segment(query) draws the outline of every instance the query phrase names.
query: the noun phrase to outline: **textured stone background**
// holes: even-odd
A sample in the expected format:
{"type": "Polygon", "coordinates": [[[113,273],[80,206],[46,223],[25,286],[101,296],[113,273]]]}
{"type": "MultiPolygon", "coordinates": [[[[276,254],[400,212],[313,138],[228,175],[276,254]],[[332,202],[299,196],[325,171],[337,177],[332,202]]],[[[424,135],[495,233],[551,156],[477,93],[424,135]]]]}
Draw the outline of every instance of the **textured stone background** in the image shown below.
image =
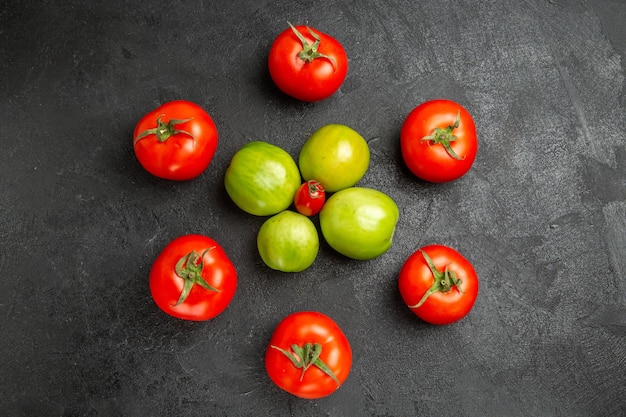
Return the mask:
{"type": "Polygon", "coordinates": [[[0,216],[0,414],[8,416],[229,416],[259,415],[330,416],[626,416],[626,103],[624,72],[626,60],[626,4],[623,0],[385,1],[203,1],[103,2],[7,1],[0,6],[0,216]],[[261,263],[255,248],[256,233],[264,219],[247,215],[232,205],[223,188],[223,174],[234,152],[251,138],[280,145],[295,157],[309,134],[326,123],[345,123],[371,141],[372,165],[360,184],[386,191],[400,205],[401,217],[391,251],[369,262],[348,261],[324,245],[312,268],[296,275],[273,272],[261,263]],[[174,237],[189,233],[205,233],[221,242],[237,266],[241,283],[228,310],[208,323],[190,323],[169,318],[152,303],[147,284],[148,270],[157,253],[174,237]],[[314,309],[334,317],[351,341],[355,359],[351,375],[340,391],[320,401],[302,401],[277,389],[265,374],[263,353],[274,326],[289,312],[314,309]],[[196,101],[214,117],[221,136],[214,162],[200,178],[183,184],[161,181],[144,172],[133,156],[131,137],[135,123],[146,112],[172,98],[196,101]],[[460,180],[446,185],[428,185],[411,176],[399,156],[399,129],[410,109],[431,98],[448,98],[462,103],[475,116],[481,149],[472,171],[460,180]],[[438,242],[455,247],[474,263],[481,280],[479,299],[469,316],[454,325],[438,328],[421,322],[402,304],[395,282],[403,261],[421,245],[438,242]],[[348,77],[336,96],[316,104],[299,103],[280,94],[270,81],[265,62],[271,42],[288,22],[310,24],[342,41],[351,59],[348,77]]]}

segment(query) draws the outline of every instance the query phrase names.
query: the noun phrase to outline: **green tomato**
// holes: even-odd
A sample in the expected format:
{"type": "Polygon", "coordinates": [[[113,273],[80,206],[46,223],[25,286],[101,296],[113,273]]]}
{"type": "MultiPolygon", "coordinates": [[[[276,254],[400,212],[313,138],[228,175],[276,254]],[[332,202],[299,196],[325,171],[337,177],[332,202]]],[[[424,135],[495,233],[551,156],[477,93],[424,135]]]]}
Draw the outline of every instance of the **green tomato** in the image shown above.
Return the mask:
{"type": "Polygon", "coordinates": [[[286,210],[271,217],[263,223],[258,233],[257,240],[257,248],[264,263],[270,268],[284,272],[299,272],[305,270],[314,262],[319,250],[319,238],[316,227],[309,218],[301,214],[288,210],[286,210]]]}
{"type": "Polygon", "coordinates": [[[227,193],[236,205],[246,212],[257,216],[269,216],[280,212],[288,208],[293,201],[294,196],[301,183],[301,177],[297,166],[293,158],[284,150],[277,146],[264,142],[256,142],[248,143],[238,150],[233,157],[229,166],[226,171],[224,182],[227,193]]]}
{"type": "Polygon", "coordinates": [[[299,156],[299,167],[305,181],[316,180],[321,183],[327,192],[335,192],[355,185],[365,174],[369,166],[370,158],[369,146],[363,137],[354,130],[347,126],[338,124],[329,124],[315,131],[304,144],[299,156]]]}
{"type": "Polygon", "coordinates": [[[352,187],[340,191],[332,195],[324,205],[319,215],[322,234],[329,245],[338,252],[348,257],[359,260],[365,260],[372,259],[384,253],[390,248],[396,225],[399,218],[399,211],[395,202],[388,196],[380,191],[368,188],[352,187]]]}

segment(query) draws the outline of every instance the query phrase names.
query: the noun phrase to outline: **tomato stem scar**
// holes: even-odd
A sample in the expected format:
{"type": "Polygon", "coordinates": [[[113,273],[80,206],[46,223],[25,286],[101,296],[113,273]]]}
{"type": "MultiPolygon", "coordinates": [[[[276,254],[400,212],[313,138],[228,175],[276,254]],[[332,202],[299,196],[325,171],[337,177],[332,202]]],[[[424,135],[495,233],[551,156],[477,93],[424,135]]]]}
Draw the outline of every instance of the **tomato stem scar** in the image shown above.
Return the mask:
{"type": "Polygon", "coordinates": [[[302,370],[300,381],[302,381],[305,373],[311,366],[315,366],[334,380],[339,387],[340,382],[329,367],[319,358],[322,352],[322,345],[319,343],[306,343],[302,346],[295,344],[291,345],[292,352],[271,344],[271,348],[277,349],[291,361],[295,367],[302,370]]]}
{"type": "Polygon", "coordinates": [[[313,199],[321,198],[325,196],[324,195],[325,190],[322,184],[315,180],[309,180],[308,182],[307,180],[308,192],[309,196],[313,199]]]}
{"type": "Polygon", "coordinates": [[[206,253],[215,248],[215,245],[205,250],[200,256],[197,251],[193,251],[179,259],[175,267],[175,271],[176,275],[183,279],[184,283],[179,299],[174,306],[177,306],[184,302],[189,295],[193,286],[197,284],[209,291],[220,292],[220,290],[208,284],[202,275],[204,264],[204,257],[206,253]]]}
{"type": "Polygon", "coordinates": [[[420,142],[426,141],[433,142],[433,144],[441,144],[452,158],[459,160],[462,160],[466,157],[460,158],[451,147],[451,142],[457,141],[457,137],[452,133],[454,129],[458,128],[460,124],[460,110],[458,110],[456,118],[454,124],[450,125],[445,128],[436,127],[431,135],[427,135],[420,139],[420,142]]]}
{"type": "Polygon", "coordinates": [[[310,63],[314,60],[318,58],[324,58],[330,61],[333,68],[333,72],[337,71],[336,70],[336,62],[334,58],[330,56],[323,54],[318,51],[319,46],[321,41],[320,36],[307,26],[307,31],[315,40],[314,44],[309,44],[300,31],[297,30],[291,23],[287,22],[294,33],[298,38],[302,44],[303,50],[298,53],[298,57],[308,63],[310,63]]]}
{"type": "Polygon", "coordinates": [[[159,115],[156,120],[157,126],[154,128],[145,130],[138,135],[134,142],[134,144],[145,137],[151,135],[155,135],[160,142],[164,142],[172,136],[178,134],[184,134],[190,137],[195,140],[194,136],[190,133],[184,130],[178,129],[174,126],[181,124],[191,121],[194,118],[182,119],[172,119],[167,123],[162,120],[163,115],[159,115]]]}
{"type": "Polygon", "coordinates": [[[453,285],[458,291],[462,292],[461,288],[462,280],[458,278],[454,271],[449,270],[449,264],[445,266],[444,272],[438,270],[435,266],[432,260],[426,252],[422,250],[420,251],[429,267],[433,275],[434,281],[431,287],[426,292],[417,304],[408,307],[411,308],[417,308],[423,305],[429,296],[437,292],[443,292],[443,293],[451,291],[453,285]]]}

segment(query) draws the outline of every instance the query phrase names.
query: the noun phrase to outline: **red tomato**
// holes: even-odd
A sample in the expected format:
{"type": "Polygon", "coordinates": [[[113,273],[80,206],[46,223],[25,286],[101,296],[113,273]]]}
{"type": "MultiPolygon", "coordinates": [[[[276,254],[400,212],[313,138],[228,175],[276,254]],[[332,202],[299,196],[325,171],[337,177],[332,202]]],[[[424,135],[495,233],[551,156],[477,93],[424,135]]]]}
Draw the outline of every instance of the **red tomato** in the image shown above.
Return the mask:
{"type": "Polygon", "coordinates": [[[302,184],[294,196],[294,206],[299,213],[309,217],[319,213],[325,202],[325,191],[323,186],[318,181],[310,180],[302,184]]]}
{"type": "Polygon", "coordinates": [[[297,312],[286,317],[279,323],[271,337],[265,356],[265,365],[269,376],[278,387],[298,397],[309,399],[321,398],[329,395],[336,391],[347,378],[352,364],[352,353],[350,345],[345,335],[336,323],[329,317],[317,312],[297,312]]]}
{"type": "Polygon", "coordinates": [[[459,178],[469,171],[476,157],[478,146],[475,124],[469,112],[460,105],[452,101],[446,100],[432,100],[419,105],[408,115],[401,129],[400,138],[402,156],[409,169],[418,177],[426,181],[437,183],[452,181],[459,178]]]}
{"type": "Polygon", "coordinates": [[[134,151],[139,162],[150,173],[158,177],[170,180],[188,180],[199,176],[209,165],[217,148],[218,140],[218,135],[216,127],[210,116],[199,106],[191,102],[179,100],[166,103],[152,111],[140,119],[134,130],[134,151]]]}
{"type": "Polygon", "coordinates": [[[170,242],[157,257],[150,271],[149,282],[150,291],[155,302],[161,309],[172,316],[188,320],[201,321],[210,319],[216,316],[226,309],[235,294],[237,283],[237,274],[234,266],[221,246],[214,240],[205,236],[192,234],[179,237],[170,242]]]}
{"type": "Polygon", "coordinates": [[[274,41],[270,49],[268,63],[270,76],[281,91],[297,99],[308,102],[319,101],[332,95],[341,85],[346,77],[348,68],[348,60],[347,55],[341,43],[332,37],[307,26],[294,26],[290,24],[290,28],[282,32],[274,41]]]}
{"type": "Polygon", "coordinates": [[[455,250],[449,247],[436,244],[425,246],[413,253],[407,260],[400,271],[398,284],[401,295],[404,301],[414,313],[424,321],[437,325],[443,325],[455,322],[466,316],[472,308],[477,297],[479,284],[477,275],[473,267],[468,260],[455,250]]]}

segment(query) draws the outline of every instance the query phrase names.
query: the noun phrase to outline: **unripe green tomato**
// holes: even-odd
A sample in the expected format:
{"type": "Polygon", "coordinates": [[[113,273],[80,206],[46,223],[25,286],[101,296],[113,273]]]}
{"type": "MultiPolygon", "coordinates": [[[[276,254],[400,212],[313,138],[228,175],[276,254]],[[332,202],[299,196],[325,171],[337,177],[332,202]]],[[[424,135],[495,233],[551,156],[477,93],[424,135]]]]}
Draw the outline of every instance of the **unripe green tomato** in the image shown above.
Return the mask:
{"type": "Polygon", "coordinates": [[[299,169],[292,157],[280,147],[264,142],[248,142],[235,153],[225,174],[224,184],[228,194],[236,205],[246,212],[254,215],[263,216],[273,215],[286,209],[292,204],[295,192],[300,188],[301,180],[299,169]]]}
{"type": "Polygon", "coordinates": [[[258,233],[257,240],[257,248],[264,263],[270,268],[284,272],[300,272],[312,265],[318,253],[319,247],[319,238],[316,227],[307,216],[288,210],[286,210],[273,216],[264,222],[258,233]]]}
{"type": "Polygon", "coordinates": [[[329,124],[315,131],[304,144],[299,155],[299,167],[305,181],[314,180],[319,181],[329,194],[355,185],[365,174],[369,166],[370,158],[369,146],[363,137],[350,127],[339,124],[329,124]]]}
{"type": "Polygon", "coordinates": [[[399,217],[399,211],[395,202],[388,196],[380,191],[369,188],[351,187],[333,194],[325,204],[319,215],[322,234],[329,245],[338,252],[350,258],[361,260],[372,259],[381,255],[390,248],[395,230],[399,217]]]}

